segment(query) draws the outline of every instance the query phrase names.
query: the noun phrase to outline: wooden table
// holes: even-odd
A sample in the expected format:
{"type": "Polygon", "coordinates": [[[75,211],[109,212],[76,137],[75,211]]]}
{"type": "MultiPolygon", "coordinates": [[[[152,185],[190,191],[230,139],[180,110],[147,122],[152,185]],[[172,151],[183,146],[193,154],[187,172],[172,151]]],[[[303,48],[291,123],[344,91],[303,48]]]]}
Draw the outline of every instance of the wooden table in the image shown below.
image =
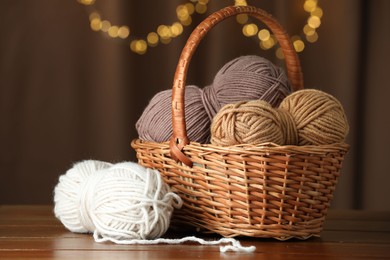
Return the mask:
{"type": "Polygon", "coordinates": [[[293,240],[282,242],[271,239],[264,239],[248,238],[240,239],[244,246],[255,245],[258,249],[253,253],[219,253],[219,246],[203,246],[191,243],[182,245],[118,245],[110,243],[95,243],[91,235],[85,234],[77,234],[67,231],[56,219],[53,215],[51,206],[0,206],[0,259],[190,259],[194,258],[201,259],[347,259],[390,259],[390,212],[338,211],[330,211],[321,238],[311,238],[305,241],[293,240]]]}

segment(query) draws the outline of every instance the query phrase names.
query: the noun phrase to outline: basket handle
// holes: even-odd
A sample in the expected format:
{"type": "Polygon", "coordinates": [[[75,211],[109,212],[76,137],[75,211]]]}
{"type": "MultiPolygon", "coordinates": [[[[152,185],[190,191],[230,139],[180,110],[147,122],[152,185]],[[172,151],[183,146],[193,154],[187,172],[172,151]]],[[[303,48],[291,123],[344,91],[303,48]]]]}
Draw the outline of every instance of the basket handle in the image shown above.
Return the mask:
{"type": "Polygon", "coordinates": [[[239,14],[247,14],[256,18],[265,24],[273,33],[277,39],[282,49],[285,59],[288,77],[293,89],[298,90],[303,88],[303,78],[300,64],[298,56],[287,33],[275,18],[263,10],[252,6],[228,6],[212,14],[200,23],[191,34],[186,43],[183,49],[175,72],[172,90],[172,120],[173,134],[170,143],[170,149],[171,157],[177,161],[180,161],[190,167],[192,167],[192,162],[183,152],[183,148],[190,142],[187,135],[184,108],[184,99],[186,75],[190,61],[196,49],[200,42],[211,29],[220,22],[229,17],[239,14]]]}

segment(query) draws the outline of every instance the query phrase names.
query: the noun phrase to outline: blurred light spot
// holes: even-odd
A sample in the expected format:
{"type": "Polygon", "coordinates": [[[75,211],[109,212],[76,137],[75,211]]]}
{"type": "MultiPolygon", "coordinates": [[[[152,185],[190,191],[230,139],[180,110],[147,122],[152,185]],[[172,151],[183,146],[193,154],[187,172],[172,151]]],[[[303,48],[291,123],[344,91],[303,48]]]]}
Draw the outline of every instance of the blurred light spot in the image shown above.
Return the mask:
{"type": "Polygon", "coordinates": [[[130,49],[134,52],[139,54],[143,54],[146,53],[147,47],[146,41],[142,40],[133,40],[130,44],[130,49]]]}
{"type": "Polygon", "coordinates": [[[306,24],[303,29],[304,34],[307,35],[311,35],[315,33],[315,29],[306,24]]]}
{"type": "Polygon", "coordinates": [[[108,31],[111,26],[111,23],[109,21],[105,20],[104,19],[101,23],[101,31],[106,32],[108,31]]]}
{"type": "Polygon", "coordinates": [[[267,50],[273,47],[276,43],[276,42],[271,36],[268,40],[262,41],[260,43],[260,47],[265,50],[267,50]]]}
{"type": "Polygon", "coordinates": [[[100,20],[101,19],[100,15],[96,12],[92,12],[89,16],[89,20],[92,21],[94,19],[99,19],[100,20]]]}
{"type": "Polygon", "coordinates": [[[180,33],[181,35],[183,31],[183,27],[182,24],[181,24],[177,22],[173,24],[170,28],[172,36],[172,37],[176,37],[180,35],[180,33]]]}
{"type": "Polygon", "coordinates": [[[158,34],[154,32],[150,32],[147,36],[147,41],[149,45],[153,47],[157,45],[159,40],[159,38],[158,34]]]}
{"type": "Polygon", "coordinates": [[[124,39],[128,37],[130,33],[130,29],[126,26],[121,26],[118,30],[118,36],[122,39],[124,39]]]}
{"type": "Polygon", "coordinates": [[[277,58],[283,60],[284,58],[284,54],[282,48],[279,47],[276,51],[275,54],[277,58]]]}
{"type": "Polygon", "coordinates": [[[247,4],[246,0],[235,0],[235,5],[238,6],[247,6],[247,4]]]}
{"type": "Polygon", "coordinates": [[[79,3],[86,5],[90,5],[94,4],[95,0],[78,0],[79,3]]]}
{"type": "Polygon", "coordinates": [[[306,35],[306,38],[308,42],[313,43],[317,41],[319,37],[317,33],[318,32],[314,32],[314,33],[310,35],[306,35]]]}
{"type": "Polygon", "coordinates": [[[318,28],[321,24],[321,21],[319,17],[315,16],[310,16],[308,19],[307,23],[310,27],[314,28],[318,28]]]}
{"type": "Polygon", "coordinates": [[[270,37],[271,36],[269,30],[265,29],[261,29],[263,30],[260,30],[258,34],[258,38],[262,41],[267,41],[270,37]]]}
{"type": "Polygon", "coordinates": [[[322,8],[318,7],[316,7],[311,13],[312,16],[316,16],[320,18],[322,18],[323,14],[323,12],[322,8]]]}
{"type": "Polygon", "coordinates": [[[239,24],[243,24],[247,23],[248,19],[248,15],[246,14],[239,14],[236,16],[236,20],[239,24]]]}
{"type": "Polygon", "coordinates": [[[93,31],[97,31],[101,30],[102,26],[102,23],[100,19],[99,18],[95,18],[91,20],[90,25],[90,26],[93,31]]]}
{"type": "Polygon", "coordinates": [[[192,21],[192,19],[190,15],[186,20],[182,21],[180,21],[182,25],[187,26],[191,25],[192,21]]]}
{"type": "Polygon", "coordinates": [[[304,42],[301,40],[295,40],[293,43],[293,45],[296,51],[298,52],[302,52],[304,50],[305,46],[304,42]]]}
{"type": "Polygon", "coordinates": [[[250,37],[256,35],[258,31],[258,28],[256,24],[250,23],[252,24],[248,24],[244,25],[242,30],[244,35],[248,37],[250,37]]]}
{"type": "Polygon", "coordinates": [[[159,27],[158,25],[157,31],[158,35],[162,38],[169,38],[171,34],[170,29],[168,26],[164,25],[160,25],[159,27]]]}
{"type": "Polygon", "coordinates": [[[176,9],[177,18],[181,21],[183,21],[187,19],[188,19],[189,15],[189,13],[188,8],[184,5],[179,5],[176,9]]]}
{"type": "Polygon", "coordinates": [[[207,10],[207,5],[203,4],[202,4],[199,2],[198,2],[195,7],[196,12],[200,14],[202,14],[206,12],[207,10]]]}
{"type": "Polygon", "coordinates": [[[307,12],[312,12],[317,6],[317,1],[315,0],[306,0],[304,4],[304,10],[307,12]]]}
{"type": "Polygon", "coordinates": [[[186,3],[185,6],[186,7],[189,14],[192,15],[194,13],[195,9],[194,5],[191,3],[186,3]]]}
{"type": "Polygon", "coordinates": [[[118,33],[119,29],[118,26],[111,26],[108,30],[108,35],[113,38],[114,38],[118,37],[118,33]]]}
{"type": "Polygon", "coordinates": [[[171,42],[171,38],[162,38],[161,37],[160,42],[164,44],[169,44],[171,42]]]}

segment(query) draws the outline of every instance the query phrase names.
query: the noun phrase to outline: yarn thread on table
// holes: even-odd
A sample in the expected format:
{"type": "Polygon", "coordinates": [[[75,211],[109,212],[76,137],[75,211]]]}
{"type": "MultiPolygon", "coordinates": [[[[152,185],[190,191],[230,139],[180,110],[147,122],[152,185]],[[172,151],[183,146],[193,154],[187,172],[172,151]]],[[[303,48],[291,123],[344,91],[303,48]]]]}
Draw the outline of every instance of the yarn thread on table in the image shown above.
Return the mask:
{"type": "MultiPolygon", "coordinates": [[[[215,77],[212,84],[207,86],[202,89],[196,86],[191,85],[186,87],[185,92],[185,103],[184,105],[186,120],[187,133],[190,140],[201,143],[208,143],[210,140],[210,128],[211,122],[215,115],[224,105],[241,101],[247,101],[257,99],[265,100],[276,108],[284,98],[291,93],[291,88],[286,74],[282,68],[276,66],[271,62],[264,58],[253,55],[249,56],[241,56],[225,64],[219,71],[215,77]]],[[[155,142],[161,142],[168,141],[172,135],[172,116],[171,112],[172,90],[170,89],[158,93],[154,96],[145,109],[136,124],[136,128],[140,139],[155,142]]]]}
{"type": "Polygon", "coordinates": [[[269,104],[262,100],[256,100],[225,105],[214,118],[211,127],[211,143],[215,145],[224,146],[243,144],[260,144],[269,142],[280,145],[322,145],[343,142],[349,131],[349,125],[343,107],[337,99],[329,94],[318,90],[310,89],[296,91],[283,100],[278,108],[274,108],[269,104]]]}
{"type": "Polygon", "coordinates": [[[246,247],[242,246],[239,241],[231,238],[224,238],[214,241],[207,241],[194,237],[186,237],[179,239],[171,239],[159,238],[168,230],[173,210],[182,206],[182,201],[180,197],[171,191],[168,185],[164,183],[159,172],[132,162],[126,162],[115,164],[92,160],[86,160],[76,164],[63,175],[59,177],[59,181],[54,190],[54,214],[70,231],[80,233],[92,233],[96,242],[104,242],[109,241],[119,244],[178,244],[190,241],[199,243],[203,245],[220,245],[220,252],[232,251],[249,253],[255,251],[255,246],[246,247]]]}

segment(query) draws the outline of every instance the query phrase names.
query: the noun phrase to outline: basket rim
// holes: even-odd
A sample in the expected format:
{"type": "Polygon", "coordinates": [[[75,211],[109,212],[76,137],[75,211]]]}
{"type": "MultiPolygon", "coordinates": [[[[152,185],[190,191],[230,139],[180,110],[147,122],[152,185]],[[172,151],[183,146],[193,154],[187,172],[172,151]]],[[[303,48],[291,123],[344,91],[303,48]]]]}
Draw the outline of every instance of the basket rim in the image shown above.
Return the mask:
{"type": "MultiPolygon", "coordinates": [[[[335,152],[342,152],[346,153],[350,150],[350,145],[346,143],[337,143],[321,145],[280,145],[270,142],[258,144],[241,144],[229,146],[219,146],[207,143],[207,144],[200,143],[192,141],[183,148],[183,152],[195,150],[206,152],[211,152],[223,154],[231,153],[260,154],[264,155],[265,154],[281,153],[286,154],[303,154],[322,155],[335,152]]],[[[157,149],[165,147],[169,148],[170,144],[169,141],[163,142],[158,142],[146,141],[138,138],[131,140],[131,145],[134,149],[143,147],[147,147],[153,149],[157,149]]]]}

